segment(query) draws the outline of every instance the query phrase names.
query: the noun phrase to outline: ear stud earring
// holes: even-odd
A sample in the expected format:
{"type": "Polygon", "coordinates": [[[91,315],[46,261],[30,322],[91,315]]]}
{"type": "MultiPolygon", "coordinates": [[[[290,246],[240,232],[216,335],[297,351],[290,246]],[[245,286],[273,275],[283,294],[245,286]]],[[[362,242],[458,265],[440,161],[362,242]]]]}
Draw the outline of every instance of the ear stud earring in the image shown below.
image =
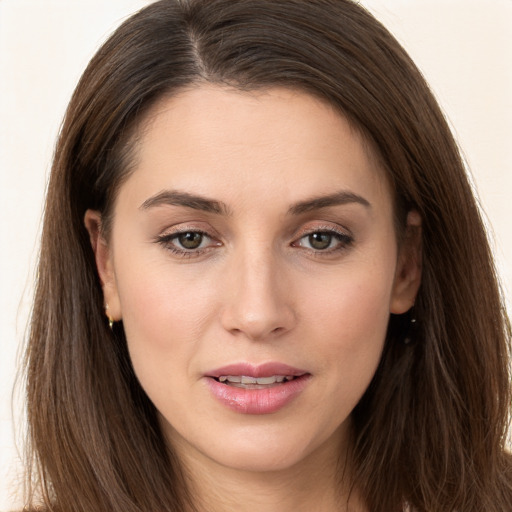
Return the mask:
{"type": "Polygon", "coordinates": [[[110,315],[108,311],[109,309],[109,307],[107,303],[105,306],[105,313],[108,319],[108,323],[110,330],[113,330],[114,320],[110,315]]]}
{"type": "Polygon", "coordinates": [[[406,314],[405,321],[406,321],[405,334],[403,338],[403,343],[406,345],[410,344],[411,342],[415,340],[417,327],[417,320],[413,306],[406,314]]]}
{"type": "Polygon", "coordinates": [[[413,332],[415,331],[416,323],[417,322],[416,318],[411,318],[409,327],[408,332],[405,338],[404,339],[404,344],[407,345],[411,343],[413,339],[413,332]]]}

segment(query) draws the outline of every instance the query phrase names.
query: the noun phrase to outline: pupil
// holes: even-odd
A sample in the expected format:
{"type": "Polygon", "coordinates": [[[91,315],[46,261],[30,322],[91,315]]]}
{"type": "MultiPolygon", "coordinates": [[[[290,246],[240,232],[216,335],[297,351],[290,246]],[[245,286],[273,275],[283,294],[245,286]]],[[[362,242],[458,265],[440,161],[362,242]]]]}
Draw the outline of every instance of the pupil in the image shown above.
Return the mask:
{"type": "Polygon", "coordinates": [[[202,241],[203,236],[201,233],[191,232],[181,234],[178,238],[179,242],[184,248],[189,249],[195,249],[199,247],[202,241]]]}
{"type": "Polygon", "coordinates": [[[329,247],[332,239],[332,235],[327,233],[314,233],[309,236],[309,242],[312,247],[319,250],[325,249],[329,247]]]}

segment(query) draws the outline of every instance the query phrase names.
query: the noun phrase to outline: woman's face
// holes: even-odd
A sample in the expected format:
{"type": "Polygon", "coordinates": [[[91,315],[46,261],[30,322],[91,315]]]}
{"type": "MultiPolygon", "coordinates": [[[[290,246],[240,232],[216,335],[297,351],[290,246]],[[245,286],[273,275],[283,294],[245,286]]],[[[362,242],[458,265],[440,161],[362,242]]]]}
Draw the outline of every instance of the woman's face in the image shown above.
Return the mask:
{"type": "Polygon", "coordinates": [[[99,215],[89,210],[86,216],[111,317],[122,320],[135,373],[159,413],[166,438],[182,457],[239,469],[266,471],[291,467],[320,453],[336,453],[346,443],[350,414],[371,381],[381,356],[390,312],[403,313],[412,305],[419,281],[419,270],[409,250],[398,250],[390,191],[386,180],[356,131],[329,106],[306,94],[283,89],[246,93],[219,87],[201,86],[160,102],[139,134],[135,169],[119,190],[108,244],[98,235],[99,215]]]}

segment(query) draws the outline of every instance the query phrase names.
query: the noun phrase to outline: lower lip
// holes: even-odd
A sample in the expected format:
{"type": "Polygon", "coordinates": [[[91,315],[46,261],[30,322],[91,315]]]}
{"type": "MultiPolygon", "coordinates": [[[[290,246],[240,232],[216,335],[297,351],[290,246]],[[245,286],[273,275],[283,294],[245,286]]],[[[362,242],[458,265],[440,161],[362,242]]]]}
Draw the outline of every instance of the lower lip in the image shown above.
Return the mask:
{"type": "Polygon", "coordinates": [[[212,378],[206,379],[210,390],[216,399],[233,411],[244,414],[269,414],[277,412],[288,404],[303,391],[309,379],[310,375],[304,375],[287,382],[263,389],[245,389],[223,384],[212,378]]]}

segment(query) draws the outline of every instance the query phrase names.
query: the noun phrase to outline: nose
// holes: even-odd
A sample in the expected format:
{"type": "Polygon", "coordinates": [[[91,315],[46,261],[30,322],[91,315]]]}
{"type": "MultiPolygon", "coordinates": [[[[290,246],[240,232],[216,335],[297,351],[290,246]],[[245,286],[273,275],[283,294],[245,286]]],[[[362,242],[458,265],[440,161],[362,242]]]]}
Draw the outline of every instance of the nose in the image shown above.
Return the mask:
{"type": "Polygon", "coordinates": [[[221,316],[221,321],[224,328],[234,335],[245,337],[253,341],[262,341],[276,338],[289,331],[293,328],[296,322],[296,315],[293,303],[295,299],[286,278],[286,273],[271,250],[267,249],[257,252],[248,250],[235,256],[230,265],[224,284],[227,298],[221,316]]]}

